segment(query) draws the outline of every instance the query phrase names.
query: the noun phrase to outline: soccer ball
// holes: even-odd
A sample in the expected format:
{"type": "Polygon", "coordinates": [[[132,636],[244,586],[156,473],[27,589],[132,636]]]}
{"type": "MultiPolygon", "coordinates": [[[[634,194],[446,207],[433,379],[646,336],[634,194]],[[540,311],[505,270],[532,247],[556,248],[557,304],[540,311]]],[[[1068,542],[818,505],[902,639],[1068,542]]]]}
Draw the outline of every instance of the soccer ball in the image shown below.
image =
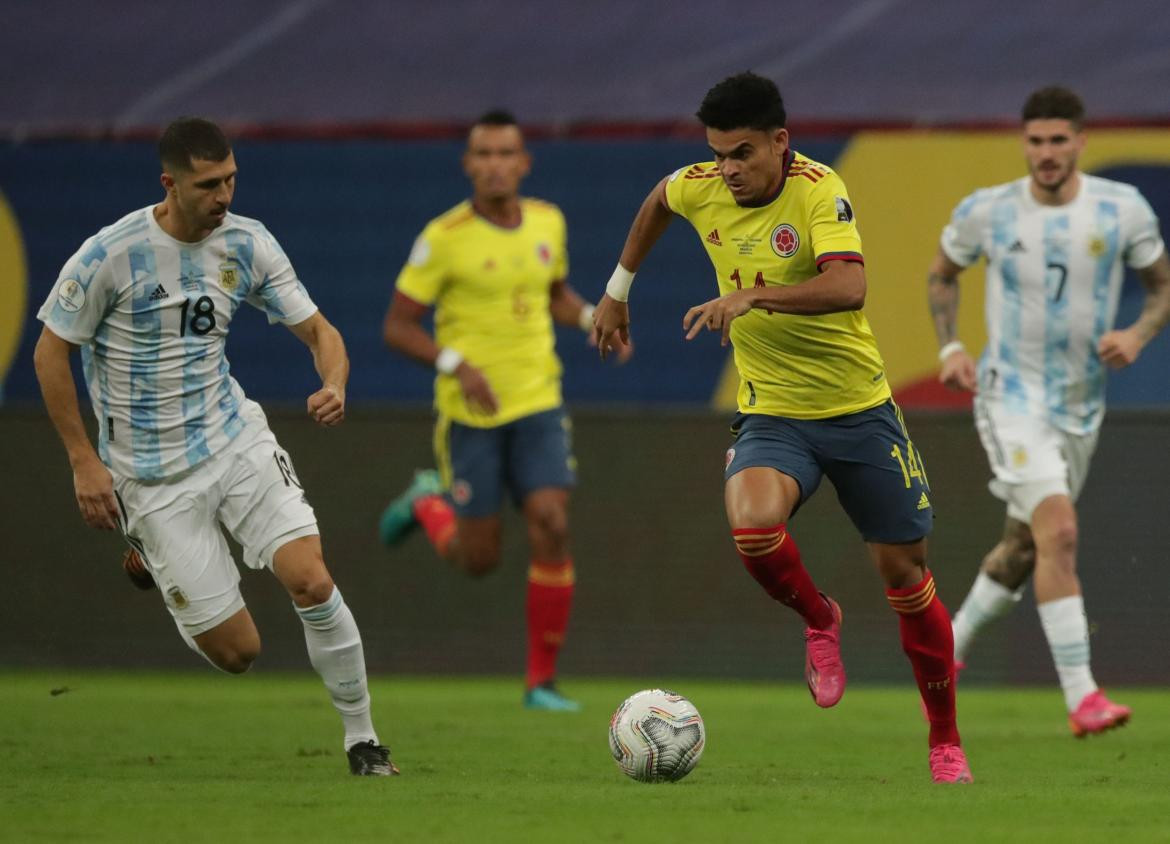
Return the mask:
{"type": "Polygon", "coordinates": [[[636,780],[644,782],[677,781],[687,775],[698,763],[705,745],[705,730],[703,721],[695,706],[686,698],[671,691],[660,689],[650,689],[637,692],[626,699],[613,714],[609,728],[609,743],[611,754],[624,773],[636,780]]]}

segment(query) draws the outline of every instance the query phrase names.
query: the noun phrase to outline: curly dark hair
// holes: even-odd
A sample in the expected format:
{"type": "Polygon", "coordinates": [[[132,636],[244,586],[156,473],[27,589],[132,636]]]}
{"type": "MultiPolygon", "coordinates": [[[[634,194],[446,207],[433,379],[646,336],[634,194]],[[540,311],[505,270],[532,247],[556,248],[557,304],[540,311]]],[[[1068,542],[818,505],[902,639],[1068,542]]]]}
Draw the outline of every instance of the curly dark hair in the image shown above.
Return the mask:
{"type": "Polygon", "coordinates": [[[1085,112],[1083,102],[1076,93],[1067,88],[1059,86],[1050,86],[1034,91],[1027,99],[1022,110],[1022,121],[1025,122],[1036,119],[1065,119],[1079,127],[1083,124],[1085,112]]]}
{"type": "Polygon", "coordinates": [[[765,130],[785,128],[786,114],[780,91],[773,81],[748,71],[723,79],[707,92],[696,115],[705,127],[724,131],[742,128],[765,130]]]}

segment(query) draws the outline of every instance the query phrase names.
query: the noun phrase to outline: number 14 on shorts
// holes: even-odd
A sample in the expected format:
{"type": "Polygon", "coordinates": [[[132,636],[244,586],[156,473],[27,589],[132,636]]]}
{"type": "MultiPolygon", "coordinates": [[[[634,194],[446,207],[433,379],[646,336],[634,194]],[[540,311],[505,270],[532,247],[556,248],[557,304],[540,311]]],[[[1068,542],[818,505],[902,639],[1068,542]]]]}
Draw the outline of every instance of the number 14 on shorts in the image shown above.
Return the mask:
{"type": "Polygon", "coordinates": [[[894,443],[889,455],[899,464],[907,490],[912,487],[912,479],[917,479],[922,486],[930,486],[927,479],[916,450],[911,442],[907,441],[905,455],[898,443],[894,443]]]}

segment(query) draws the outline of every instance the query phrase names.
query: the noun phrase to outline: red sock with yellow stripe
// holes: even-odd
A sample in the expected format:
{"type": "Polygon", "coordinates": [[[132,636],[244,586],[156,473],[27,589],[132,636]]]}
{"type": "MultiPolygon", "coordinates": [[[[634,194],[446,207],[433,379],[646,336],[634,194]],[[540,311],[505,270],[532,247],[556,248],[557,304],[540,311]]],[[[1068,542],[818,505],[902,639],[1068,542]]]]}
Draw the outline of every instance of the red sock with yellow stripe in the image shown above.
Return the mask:
{"type": "Polygon", "coordinates": [[[820,630],[828,629],[834,621],[832,611],[819,592],[802,562],[798,548],[783,524],[767,528],[741,528],[732,531],[737,550],[747,570],[772,598],[797,611],[809,627],[820,630]]]}
{"type": "Polygon", "coordinates": [[[423,528],[429,540],[441,557],[446,556],[447,550],[456,532],[456,516],[450,503],[440,495],[427,495],[416,500],[413,505],[413,514],[423,528]]]}
{"type": "Polygon", "coordinates": [[[556,661],[564,638],[570,612],[575,580],[575,573],[572,559],[567,557],[562,560],[532,560],[528,574],[527,611],[528,636],[527,687],[531,689],[553,679],[556,674],[556,661]]]}
{"type": "Polygon", "coordinates": [[[910,661],[930,723],[929,743],[931,747],[943,744],[961,744],[956,725],[952,626],[948,612],[937,596],[933,577],[928,570],[921,582],[909,588],[885,590],[889,603],[899,616],[902,647],[910,661]]]}

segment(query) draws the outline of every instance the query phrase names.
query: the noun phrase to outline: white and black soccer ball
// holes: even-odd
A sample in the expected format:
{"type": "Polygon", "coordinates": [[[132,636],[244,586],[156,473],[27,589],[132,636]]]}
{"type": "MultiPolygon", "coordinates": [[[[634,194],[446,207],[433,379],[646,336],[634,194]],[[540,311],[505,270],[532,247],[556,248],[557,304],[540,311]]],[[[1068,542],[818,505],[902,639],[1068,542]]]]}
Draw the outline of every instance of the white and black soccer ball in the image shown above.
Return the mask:
{"type": "Polygon", "coordinates": [[[687,698],[668,690],[648,689],[633,694],[622,703],[612,716],[609,729],[609,744],[612,756],[625,774],[638,781],[647,782],[677,781],[687,775],[698,763],[705,746],[705,727],[698,710],[687,698]]]}

